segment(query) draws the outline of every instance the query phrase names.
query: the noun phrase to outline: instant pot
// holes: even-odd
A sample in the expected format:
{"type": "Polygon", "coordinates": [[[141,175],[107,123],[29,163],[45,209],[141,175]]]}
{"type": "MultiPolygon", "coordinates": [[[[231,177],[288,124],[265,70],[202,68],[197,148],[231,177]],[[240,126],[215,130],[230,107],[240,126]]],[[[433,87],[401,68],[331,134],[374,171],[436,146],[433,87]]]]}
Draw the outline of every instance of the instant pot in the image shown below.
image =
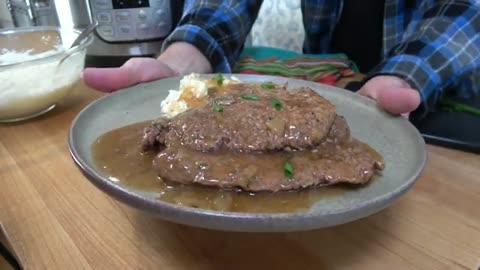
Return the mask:
{"type": "Polygon", "coordinates": [[[156,0],[31,0],[0,0],[0,10],[5,10],[0,13],[0,27],[20,27],[36,25],[40,26],[49,25],[73,28],[81,30],[95,19],[99,24],[95,31],[93,43],[88,48],[86,66],[118,66],[131,57],[148,56],[154,56],[159,53],[162,42],[173,29],[181,14],[182,7],[179,3],[184,1],[156,0]]]}

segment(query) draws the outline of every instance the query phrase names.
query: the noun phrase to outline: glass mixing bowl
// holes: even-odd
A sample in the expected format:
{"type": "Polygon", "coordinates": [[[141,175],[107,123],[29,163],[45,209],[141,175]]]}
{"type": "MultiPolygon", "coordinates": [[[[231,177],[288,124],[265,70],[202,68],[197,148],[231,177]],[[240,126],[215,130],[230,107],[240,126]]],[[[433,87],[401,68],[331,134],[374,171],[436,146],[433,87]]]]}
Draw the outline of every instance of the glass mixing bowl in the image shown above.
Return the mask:
{"type": "Polygon", "coordinates": [[[69,47],[81,32],[76,30],[57,27],[36,27],[5,29],[0,30],[0,122],[10,122],[28,119],[41,115],[51,110],[70,93],[74,85],[79,79],[84,66],[87,46],[94,40],[91,35],[80,44],[72,48],[69,47]]]}

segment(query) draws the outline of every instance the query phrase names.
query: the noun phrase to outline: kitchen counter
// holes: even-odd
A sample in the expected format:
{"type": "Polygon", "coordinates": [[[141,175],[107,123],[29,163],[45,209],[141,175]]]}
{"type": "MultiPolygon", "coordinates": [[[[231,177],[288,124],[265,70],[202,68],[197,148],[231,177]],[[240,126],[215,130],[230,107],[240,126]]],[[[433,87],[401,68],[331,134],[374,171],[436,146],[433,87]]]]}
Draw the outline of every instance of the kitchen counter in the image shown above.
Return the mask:
{"type": "Polygon", "coordinates": [[[262,234],[221,232],[195,228],[165,222],[119,203],[94,187],[79,171],[70,157],[67,145],[67,133],[73,119],[82,108],[101,94],[88,89],[79,82],[73,95],[54,111],[34,120],[12,124],[0,124],[0,221],[4,226],[11,245],[25,269],[239,269],[479,269],[480,263],[480,156],[472,154],[428,145],[429,158],[425,171],[414,187],[391,206],[381,212],[358,221],[332,228],[296,233],[262,234]]]}

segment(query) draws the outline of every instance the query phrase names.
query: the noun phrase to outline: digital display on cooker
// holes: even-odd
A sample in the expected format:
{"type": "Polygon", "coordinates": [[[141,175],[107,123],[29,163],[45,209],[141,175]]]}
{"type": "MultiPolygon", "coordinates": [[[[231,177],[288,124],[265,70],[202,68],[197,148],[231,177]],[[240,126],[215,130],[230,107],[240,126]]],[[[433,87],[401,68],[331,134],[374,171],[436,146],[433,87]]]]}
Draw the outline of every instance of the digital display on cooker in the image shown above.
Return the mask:
{"type": "Polygon", "coordinates": [[[136,8],[147,7],[149,7],[149,1],[147,0],[112,0],[113,8],[116,9],[136,8]]]}

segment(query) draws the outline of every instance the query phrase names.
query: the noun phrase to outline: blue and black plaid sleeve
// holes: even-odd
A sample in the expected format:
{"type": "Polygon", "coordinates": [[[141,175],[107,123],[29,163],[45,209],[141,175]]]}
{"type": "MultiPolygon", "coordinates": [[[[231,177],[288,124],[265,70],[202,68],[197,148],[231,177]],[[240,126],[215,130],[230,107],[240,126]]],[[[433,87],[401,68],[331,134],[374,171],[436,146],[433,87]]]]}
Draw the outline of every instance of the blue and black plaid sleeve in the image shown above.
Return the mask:
{"type": "Polygon", "coordinates": [[[231,1],[187,0],[184,4],[184,9],[182,17],[177,27],[165,41],[163,45],[163,50],[173,43],[179,41],[190,43],[198,48],[206,57],[210,62],[214,72],[230,73],[243,48],[243,45],[260,8],[262,1],[248,0],[231,1]]]}
{"type": "MultiPolygon", "coordinates": [[[[462,82],[462,78],[472,74],[480,74],[480,24],[480,10],[478,1],[451,1],[424,1],[425,5],[413,14],[409,24],[405,30],[402,40],[390,49],[384,61],[369,74],[369,78],[381,74],[388,74],[402,77],[420,92],[423,102],[421,111],[425,112],[436,103],[444,90],[449,87],[471,81],[471,77],[462,82]]],[[[394,21],[406,19],[396,16],[390,16],[392,28],[400,24],[394,21]]],[[[472,85],[464,91],[474,92],[479,90],[472,85]]],[[[462,93],[463,96],[468,96],[468,93],[462,93]]],[[[465,89],[465,87],[457,87],[457,89],[465,89]]],[[[386,23],[385,27],[389,27],[386,23]]]]}
{"type": "MultiPolygon", "coordinates": [[[[377,75],[395,75],[403,78],[420,92],[423,102],[420,110],[425,112],[436,103],[446,88],[454,87],[463,97],[480,93],[480,78],[475,77],[480,74],[480,0],[417,0],[412,2],[413,6],[407,7],[407,1],[385,1],[383,53],[381,62],[373,71],[369,72],[367,79],[377,75]]],[[[174,42],[181,41],[191,43],[203,52],[212,65],[214,72],[230,73],[242,50],[244,42],[259,11],[262,1],[258,0],[186,0],[184,4],[183,15],[177,27],[164,43],[163,50],[174,42]]],[[[304,49],[306,53],[329,53],[330,35],[341,10],[342,1],[312,0],[302,0],[302,10],[306,35],[304,49]]]]}

